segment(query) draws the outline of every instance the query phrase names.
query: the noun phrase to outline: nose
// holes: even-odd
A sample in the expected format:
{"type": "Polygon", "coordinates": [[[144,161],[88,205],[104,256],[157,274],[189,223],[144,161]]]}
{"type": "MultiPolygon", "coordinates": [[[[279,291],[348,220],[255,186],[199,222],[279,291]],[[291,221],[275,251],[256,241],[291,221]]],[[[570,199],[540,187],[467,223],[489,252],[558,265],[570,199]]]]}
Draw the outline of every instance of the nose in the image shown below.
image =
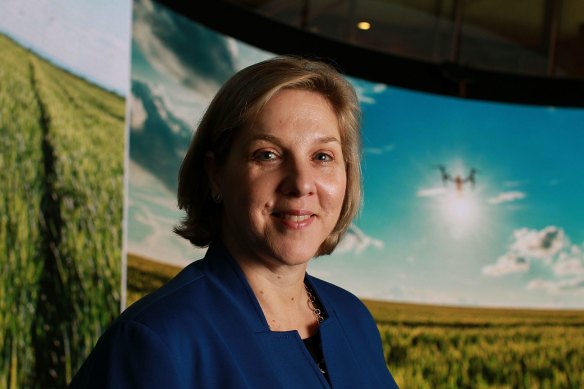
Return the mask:
{"type": "Polygon", "coordinates": [[[288,196],[299,197],[307,196],[315,193],[315,176],[310,161],[305,161],[299,158],[289,158],[283,165],[283,172],[282,181],[279,188],[280,192],[288,196]]]}

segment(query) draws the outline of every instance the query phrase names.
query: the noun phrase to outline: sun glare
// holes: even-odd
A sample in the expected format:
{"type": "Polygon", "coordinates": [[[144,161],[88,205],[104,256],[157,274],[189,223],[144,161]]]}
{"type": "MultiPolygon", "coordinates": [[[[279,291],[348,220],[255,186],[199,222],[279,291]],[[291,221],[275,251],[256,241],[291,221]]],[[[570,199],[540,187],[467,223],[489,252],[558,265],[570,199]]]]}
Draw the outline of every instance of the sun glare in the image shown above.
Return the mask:
{"type": "Polygon", "coordinates": [[[433,217],[436,222],[435,227],[442,233],[448,234],[452,239],[459,240],[475,237],[485,231],[489,215],[485,210],[483,205],[485,202],[481,195],[485,185],[480,176],[480,183],[477,185],[477,175],[481,171],[473,167],[466,167],[462,161],[453,160],[446,164],[433,166],[437,171],[427,180],[434,182],[425,185],[417,192],[417,196],[431,199],[430,203],[433,211],[433,217]],[[443,185],[436,185],[439,181],[443,185]]]}
{"type": "Polygon", "coordinates": [[[469,195],[465,196],[461,195],[457,195],[451,194],[447,199],[446,204],[446,208],[447,214],[453,221],[460,222],[464,223],[472,221],[474,212],[476,210],[472,203],[469,195]]]}
{"type": "Polygon", "coordinates": [[[469,191],[464,193],[460,193],[455,191],[449,191],[442,199],[441,209],[444,220],[450,228],[450,230],[452,237],[458,239],[464,237],[467,232],[471,231],[476,224],[479,218],[479,208],[476,196],[473,192],[469,191]]]}

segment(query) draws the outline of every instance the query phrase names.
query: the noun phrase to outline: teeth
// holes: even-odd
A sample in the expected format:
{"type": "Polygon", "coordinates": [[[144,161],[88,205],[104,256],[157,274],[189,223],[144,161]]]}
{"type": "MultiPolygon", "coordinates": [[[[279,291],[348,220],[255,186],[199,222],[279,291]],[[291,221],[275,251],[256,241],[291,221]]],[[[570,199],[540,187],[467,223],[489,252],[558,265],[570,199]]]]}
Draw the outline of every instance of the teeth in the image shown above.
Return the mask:
{"type": "Polygon", "coordinates": [[[310,215],[296,215],[284,214],[280,214],[281,217],[286,220],[292,221],[298,223],[298,222],[302,222],[310,218],[310,215]]]}

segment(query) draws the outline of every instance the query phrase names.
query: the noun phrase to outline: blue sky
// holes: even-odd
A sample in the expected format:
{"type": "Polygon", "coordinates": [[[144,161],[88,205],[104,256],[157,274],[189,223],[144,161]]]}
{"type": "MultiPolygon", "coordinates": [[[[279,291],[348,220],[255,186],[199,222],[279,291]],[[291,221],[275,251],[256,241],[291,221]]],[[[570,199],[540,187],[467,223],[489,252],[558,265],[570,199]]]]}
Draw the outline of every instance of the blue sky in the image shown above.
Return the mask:
{"type": "Polygon", "coordinates": [[[584,143],[584,110],[492,103],[437,96],[377,85],[353,79],[362,96],[364,116],[364,163],[365,205],[356,225],[375,243],[357,255],[350,251],[335,258],[318,259],[312,266],[315,271],[369,297],[383,299],[463,305],[542,307],[584,307],[584,225],[583,227],[584,163],[581,148],[584,143]],[[474,189],[467,183],[458,192],[452,182],[443,185],[437,165],[443,165],[454,176],[466,177],[472,167],[478,170],[474,189]],[[346,266],[341,270],[336,267],[340,262],[346,266]]]}
{"type": "MultiPolygon", "coordinates": [[[[365,197],[363,210],[333,255],[315,259],[309,267],[310,273],[349,289],[360,297],[397,301],[453,305],[568,308],[584,308],[584,186],[584,155],[584,110],[475,101],[416,92],[350,77],[358,92],[363,110],[364,181],[365,197]],[[452,178],[467,178],[471,169],[477,169],[474,187],[468,181],[457,188],[453,181],[443,182],[438,168],[441,164],[452,178]]],[[[132,120],[130,142],[152,135],[148,120],[173,117],[172,124],[163,129],[158,120],[157,131],[166,131],[165,138],[190,133],[224,78],[243,67],[272,55],[206,29],[145,0],[140,0],[135,8],[132,50],[132,80],[148,88],[148,92],[131,98],[132,120]],[[156,112],[144,110],[146,106],[155,107],[156,112]],[[144,101],[148,95],[155,103],[144,101]]],[[[181,265],[201,257],[205,250],[196,250],[171,233],[171,229],[182,215],[177,211],[174,192],[158,173],[140,164],[141,154],[158,152],[156,146],[145,142],[130,158],[128,251],[181,265]]]]}
{"type": "Polygon", "coordinates": [[[55,63],[107,89],[115,91],[119,94],[126,96],[129,84],[129,66],[131,15],[131,0],[121,0],[77,1],[71,0],[2,0],[0,16],[0,32],[6,33],[24,46],[30,48],[55,63]]]}

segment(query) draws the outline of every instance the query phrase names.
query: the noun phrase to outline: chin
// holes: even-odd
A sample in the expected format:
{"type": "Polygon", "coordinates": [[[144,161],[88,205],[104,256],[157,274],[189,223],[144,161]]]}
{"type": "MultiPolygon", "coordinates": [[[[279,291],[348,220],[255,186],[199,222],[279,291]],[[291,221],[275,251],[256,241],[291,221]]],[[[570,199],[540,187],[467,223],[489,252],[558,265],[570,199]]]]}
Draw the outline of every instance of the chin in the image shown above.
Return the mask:
{"type": "Polygon", "coordinates": [[[279,259],[279,261],[289,265],[302,265],[308,263],[316,254],[318,247],[313,250],[308,250],[305,248],[299,249],[296,247],[291,248],[289,247],[281,247],[275,250],[274,256],[279,259]]]}

